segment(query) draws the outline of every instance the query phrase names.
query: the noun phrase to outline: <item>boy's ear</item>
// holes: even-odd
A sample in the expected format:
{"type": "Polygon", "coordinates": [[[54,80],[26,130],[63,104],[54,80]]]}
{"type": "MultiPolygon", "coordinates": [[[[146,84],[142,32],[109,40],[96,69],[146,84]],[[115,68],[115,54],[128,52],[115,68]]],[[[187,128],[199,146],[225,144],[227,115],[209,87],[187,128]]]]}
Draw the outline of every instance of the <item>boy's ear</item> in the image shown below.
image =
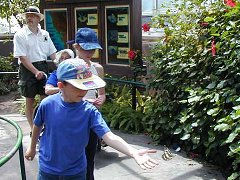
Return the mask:
{"type": "Polygon", "coordinates": [[[62,89],[64,85],[63,82],[58,82],[57,84],[59,89],[62,89]]]}

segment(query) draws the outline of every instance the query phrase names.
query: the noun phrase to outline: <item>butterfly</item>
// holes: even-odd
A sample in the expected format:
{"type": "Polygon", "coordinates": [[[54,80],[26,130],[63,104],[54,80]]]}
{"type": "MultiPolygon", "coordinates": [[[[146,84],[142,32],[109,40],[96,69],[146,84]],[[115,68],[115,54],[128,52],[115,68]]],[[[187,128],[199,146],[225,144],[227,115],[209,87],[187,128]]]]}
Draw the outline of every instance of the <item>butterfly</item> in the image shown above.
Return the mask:
{"type": "Polygon", "coordinates": [[[170,160],[174,157],[174,156],[166,146],[164,144],[164,152],[162,156],[162,157],[165,161],[170,160]]]}

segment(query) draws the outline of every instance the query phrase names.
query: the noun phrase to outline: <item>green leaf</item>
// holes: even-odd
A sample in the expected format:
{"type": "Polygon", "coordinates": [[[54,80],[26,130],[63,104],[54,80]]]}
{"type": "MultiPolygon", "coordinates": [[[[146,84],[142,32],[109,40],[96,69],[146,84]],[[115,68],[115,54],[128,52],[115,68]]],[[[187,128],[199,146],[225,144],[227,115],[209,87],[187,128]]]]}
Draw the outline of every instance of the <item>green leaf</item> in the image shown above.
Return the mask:
{"type": "Polygon", "coordinates": [[[186,134],[180,138],[182,140],[186,140],[190,138],[190,134],[186,134]]]}
{"type": "Polygon", "coordinates": [[[229,155],[231,156],[236,153],[240,153],[240,141],[239,143],[235,143],[230,145],[230,150],[229,155]]]}
{"type": "Polygon", "coordinates": [[[233,140],[239,135],[237,133],[233,132],[229,135],[229,136],[226,141],[226,143],[230,143],[234,141],[233,140]]]}
{"type": "Polygon", "coordinates": [[[219,110],[219,108],[213,108],[215,109],[211,109],[207,111],[207,114],[211,116],[213,116],[217,115],[217,114],[219,110]]]}
{"type": "Polygon", "coordinates": [[[240,175],[240,173],[238,172],[234,172],[236,173],[232,173],[230,177],[229,176],[227,180],[234,180],[239,179],[240,175]]]}
{"type": "Polygon", "coordinates": [[[198,127],[199,126],[198,122],[195,122],[190,125],[193,127],[198,127]]]}
{"type": "Polygon", "coordinates": [[[213,82],[209,84],[206,88],[208,89],[212,89],[216,87],[216,82],[213,82]]]}
{"type": "Polygon", "coordinates": [[[218,33],[212,33],[211,36],[219,37],[221,35],[218,33]]]}
{"type": "Polygon", "coordinates": [[[185,115],[180,118],[180,123],[184,123],[185,121],[189,119],[190,116],[189,115],[185,115]]]}
{"type": "Polygon", "coordinates": [[[234,120],[240,118],[240,110],[238,108],[240,107],[233,107],[237,109],[234,113],[231,114],[231,118],[234,120]]]}
{"type": "Polygon", "coordinates": [[[210,22],[215,21],[215,18],[211,17],[206,17],[204,20],[204,22],[210,22]]]}
{"type": "Polygon", "coordinates": [[[177,128],[174,132],[173,134],[180,134],[182,132],[182,128],[177,128]]]}
{"type": "Polygon", "coordinates": [[[195,135],[197,136],[192,137],[192,140],[193,144],[199,144],[201,137],[200,139],[200,135],[195,135]]]}
{"type": "Polygon", "coordinates": [[[236,110],[240,110],[240,105],[236,106],[234,106],[233,109],[236,110]]]}
{"type": "Polygon", "coordinates": [[[214,129],[216,131],[225,131],[231,129],[231,128],[232,127],[227,124],[223,124],[225,123],[217,125],[216,125],[214,129]]]}
{"type": "Polygon", "coordinates": [[[189,98],[188,101],[190,103],[194,102],[198,102],[201,98],[201,96],[194,96],[196,97],[189,98]]]}
{"type": "Polygon", "coordinates": [[[226,80],[224,80],[220,82],[217,86],[218,89],[222,89],[227,83],[226,80]]]}

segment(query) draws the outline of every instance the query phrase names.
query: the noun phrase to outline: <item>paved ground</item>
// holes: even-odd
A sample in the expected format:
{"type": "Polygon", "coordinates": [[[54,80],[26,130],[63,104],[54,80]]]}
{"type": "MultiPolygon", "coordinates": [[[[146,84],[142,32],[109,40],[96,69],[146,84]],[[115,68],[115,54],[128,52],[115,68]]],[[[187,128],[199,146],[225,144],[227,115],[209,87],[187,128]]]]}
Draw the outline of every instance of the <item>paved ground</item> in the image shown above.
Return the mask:
{"type": "MultiPolygon", "coordinates": [[[[137,148],[153,148],[157,149],[157,153],[151,156],[159,161],[160,164],[152,170],[143,170],[137,165],[133,159],[131,159],[109,147],[104,148],[96,154],[95,179],[98,180],[121,180],[125,179],[138,180],[223,180],[225,179],[220,172],[219,169],[211,165],[195,161],[187,157],[184,152],[177,153],[172,150],[176,156],[172,160],[166,161],[162,159],[163,150],[163,146],[153,146],[148,143],[152,140],[144,135],[139,135],[125,134],[118,131],[113,131],[119,135],[129,143],[137,148]]],[[[0,180],[20,180],[21,177],[18,152],[16,153],[13,158],[1,167],[0,168],[0,180]]],[[[9,114],[7,115],[1,115],[8,119],[11,119],[17,122],[22,129],[24,135],[23,140],[24,152],[29,143],[29,128],[25,117],[18,114],[9,114]]],[[[5,125],[0,125],[0,152],[10,144],[13,145],[16,139],[14,130],[8,130],[5,125]]],[[[31,162],[25,160],[25,165],[27,180],[35,180],[37,176],[38,168],[37,157],[31,162]]]]}

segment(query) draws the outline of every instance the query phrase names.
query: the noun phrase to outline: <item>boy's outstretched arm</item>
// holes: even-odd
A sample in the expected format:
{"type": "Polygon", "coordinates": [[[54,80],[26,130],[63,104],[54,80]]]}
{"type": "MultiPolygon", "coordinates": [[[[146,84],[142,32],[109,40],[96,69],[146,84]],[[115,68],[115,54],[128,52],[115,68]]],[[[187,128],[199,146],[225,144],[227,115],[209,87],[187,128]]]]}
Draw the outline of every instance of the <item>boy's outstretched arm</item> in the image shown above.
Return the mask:
{"type": "Polygon", "coordinates": [[[106,144],[107,144],[113,148],[135,159],[135,160],[140,167],[144,169],[150,169],[158,165],[158,162],[150,157],[149,155],[148,157],[148,153],[156,153],[156,150],[151,150],[143,149],[139,150],[134,148],[131,146],[120,137],[116,135],[111,132],[107,132],[102,138],[106,144]]]}
{"type": "Polygon", "coordinates": [[[41,132],[42,127],[38,127],[35,125],[33,125],[31,140],[30,145],[27,149],[25,153],[25,158],[30,161],[32,161],[34,159],[36,152],[36,145],[38,141],[39,136],[41,132]]]}

